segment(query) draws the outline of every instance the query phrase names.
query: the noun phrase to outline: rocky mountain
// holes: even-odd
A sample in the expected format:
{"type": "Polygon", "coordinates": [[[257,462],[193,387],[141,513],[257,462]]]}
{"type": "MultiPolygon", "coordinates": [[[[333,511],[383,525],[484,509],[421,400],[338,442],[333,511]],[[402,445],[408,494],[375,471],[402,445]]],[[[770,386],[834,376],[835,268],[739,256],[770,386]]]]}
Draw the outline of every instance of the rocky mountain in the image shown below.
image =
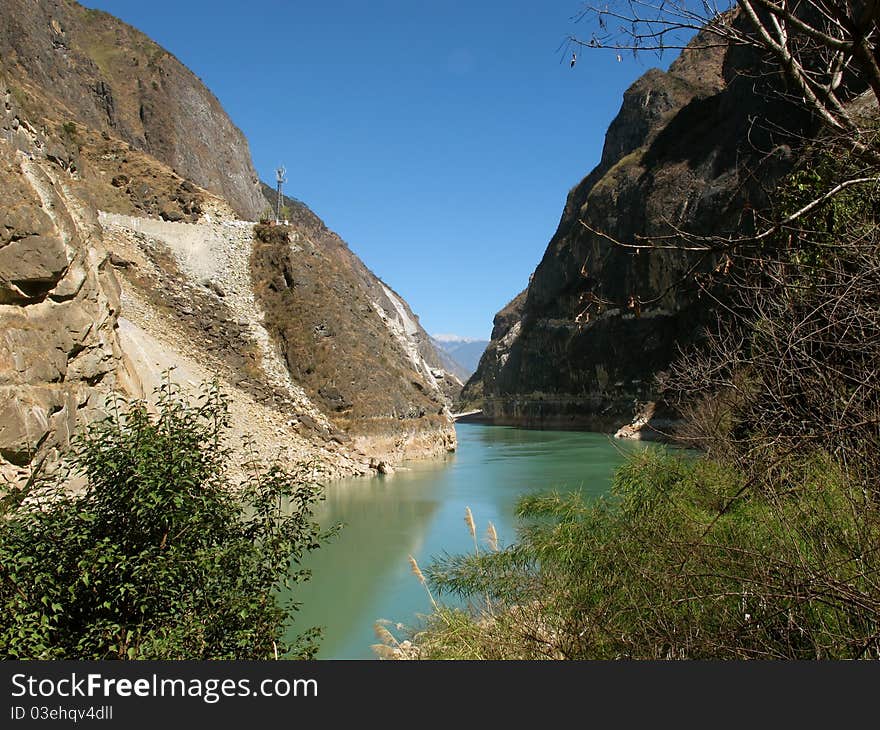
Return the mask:
{"type": "Polygon", "coordinates": [[[169,54],[123,23],[67,0],[1,0],[4,21],[0,33],[0,482],[25,483],[38,463],[55,461],[84,422],[101,416],[113,395],[146,396],[168,376],[186,392],[215,377],[230,398],[234,447],[249,438],[259,455],[312,464],[320,478],[385,471],[402,458],[434,456],[455,448],[455,437],[444,390],[448,381],[413,313],[393,290],[381,282],[304,206],[288,226],[262,226],[253,222],[266,206],[244,139],[207,89],[169,54]]]}
{"type": "Polygon", "coordinates": [[[607,131],[601,161],[569,194],[556,231],[527,287],[495,317],[491,342],[461,397],[465,405],[482,407],[486,419],[499,423],[544,427],[578,427],[611,431],[632,418],[634,412],[656,398],[653,376],[668,366],[680,345],[697,338],[708,312],[693,276],[717,264],[710,255],[679,250],[645,251],[626,247],[640,236],[674,236],[680,229],[699,234],[745,230],[754,225],[754,211],[766,204],[766,190],[791,167],[797,136],[813,123],[777,94],[772,93],[780,79],[765,74],[755,53],[742,47],[721,47],[711,38],[700,33],[666,71],[650,69],[625,92],[621,109],[607,131]]]}
{"type": "MultiPolygon", "coordinates": [[[[3,22],[0,26],[0,55],[6,84],[22,111],[39,125],[49,120],[80,124],[98,132],[105,132],[160,161],[182,177],[226,199],[240,218],[255,220],[264,204],[245,138],[221,109],[220,103],[189,69],[143,34],[106,13],[85,8],[72,0],[1,0],[3,22]]],[[[137,192],[146,202],[162,192],[137,192]]]]}
{"type": "Polygon", "coordinates": [[[435,349],[447,356],[448,367],[461,379],[466,381],[476,370],[482,355],[490,341],[451,335],[438,334],[431,337],[435,349]]]}
{"type": "MultiPolygon", "coordinates": [[[[416,422],[418,432],[424,421],[437,425],[448,424],[448,405],[458,396],[463,381],[447,370],[432,342],[407,303],[391,287],[377,277],[319,217],[301,201],[285,196],[283,202],[284,225],[261,225],[257,230],[258,245],[251,261],[257,300],[266,312],[266,325],[280,344],[289,371],[334,422],[354,436],[356,442],[384,443],[391,452],[408,425],[416,422]]],[[[264,183],[263,190],[268,203],[274,205],[277,193],[264,183]]]]}

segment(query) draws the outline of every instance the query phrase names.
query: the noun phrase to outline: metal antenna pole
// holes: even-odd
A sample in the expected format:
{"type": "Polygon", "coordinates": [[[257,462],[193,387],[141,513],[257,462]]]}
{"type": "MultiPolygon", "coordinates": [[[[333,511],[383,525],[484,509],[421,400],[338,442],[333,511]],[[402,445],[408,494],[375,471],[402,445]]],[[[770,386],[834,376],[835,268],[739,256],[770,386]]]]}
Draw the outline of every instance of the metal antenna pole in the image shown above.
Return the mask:
{"type": "Polygon", "coordinates": [[[282,187],[285,182],[285,176],[286,171],[283,165],[276,169],[277,189],[276,214],[275,220],[276,224],[280,223],[281,217],[281,211],[283,198],[282,191],[282,187]]]}

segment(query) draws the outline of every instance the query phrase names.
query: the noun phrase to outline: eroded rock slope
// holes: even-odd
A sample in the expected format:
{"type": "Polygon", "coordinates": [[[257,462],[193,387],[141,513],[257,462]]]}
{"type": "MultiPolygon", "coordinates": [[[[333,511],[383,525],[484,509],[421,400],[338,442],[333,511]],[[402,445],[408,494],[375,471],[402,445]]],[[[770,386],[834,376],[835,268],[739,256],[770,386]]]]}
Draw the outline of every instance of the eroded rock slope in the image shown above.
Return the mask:
{"type": "Polygon", "coordinates": [[[459,387],[438,368],[424,334],[405,302],[374,276],[310,211],[291,222],[290,237],[266,258],[253,219],[266,207],[243,139],[212,96],[188,70],[141,34],[107,15],[88,11],[70,0],[3,0],[4,23],[0,32],[0,479],[24,484],[39,463],[56,461],[82,424],[102,415],[112,394],[145,398],[168,375],[186,391],[216,377],[231,401],[234,446],[249,440],[260,456],[310,462],[320,479],[382,471],[404,458],[438,456],[456,446],[446,395],[459,387]],[[310,296],[294,303],[299,320],[284,322],[264,292],[291,276],[312,287],[310,296]],[[359,306],[343,303],[352,292],[359,306]]]}

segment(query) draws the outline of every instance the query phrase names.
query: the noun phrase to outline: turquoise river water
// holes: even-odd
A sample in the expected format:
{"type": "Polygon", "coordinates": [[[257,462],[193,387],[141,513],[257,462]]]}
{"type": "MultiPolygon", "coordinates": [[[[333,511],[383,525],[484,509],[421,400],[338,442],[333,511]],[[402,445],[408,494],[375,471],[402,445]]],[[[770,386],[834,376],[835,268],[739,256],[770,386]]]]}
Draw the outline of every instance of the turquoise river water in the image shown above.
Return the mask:
{"type": "MultiPolygon", "coordinates": [[[[643,447],[636,443],[616,441],[606,435],[586,432],[538,431],[472,424],[457,424],[458,450],[442,461],[409,463],[391,476],[345,480],[330,484],[316,515],[322,524],[346,523],[339,536],[308,557],[306,565],[314,572],[311,581],[295,588],[303,607],[296,615],[294,630],[323,625],[324,633],[319,659],[375,659],[370,645],[376,643],[373,626],[378,618],[416,626],[419,614],[429,613],[430,605],[423,587],[411,572],[407,556],[413,555],[424,568],[435,555],[473,550],[473,542],[464,521],[465,509],[470,506],[482,541],[489,520],[495,524],[502,545],[516,540],[515,504],[519,496],[529,492],[552,490],[582,490],[585,494],[598,495],[607,492],[613,471],[625,459],[625,453],[643,447]]],[[[394,630],[401,640],[405,633],[394,630]]]]}

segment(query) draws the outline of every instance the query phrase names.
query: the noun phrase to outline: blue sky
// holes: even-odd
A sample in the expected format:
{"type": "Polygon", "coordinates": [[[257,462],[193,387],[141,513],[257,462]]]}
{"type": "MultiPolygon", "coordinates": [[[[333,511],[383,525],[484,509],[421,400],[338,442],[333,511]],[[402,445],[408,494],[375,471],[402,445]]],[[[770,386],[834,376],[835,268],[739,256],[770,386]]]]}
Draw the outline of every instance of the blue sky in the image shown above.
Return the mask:
{"type": "Polygon", "coordinates": [[[282,162],[289,172],[285,191],[305,201],[389,285],[404,296],[429,332],[454,332],[464,336],[488,338],[494,313],[525,287],[558,223],[567,192],[598,163],[606,128],[618,110],[625,88],[652,65],[666,66],[672,57],[626,56],[619,62],[612,51],[584,51],[572,70],[561,44],[570,32],[589,38],[590,27],[572,22],[580,0],[508,0],[504,2],[341,0],[329,3],[270,0],[254,3],[195,0],[85,0],[84,5],[105,10],[134,25],[174,54],[205,82],[248,138],[257,171],[264,180],[274,181],[274,169],[282,162]]]}

